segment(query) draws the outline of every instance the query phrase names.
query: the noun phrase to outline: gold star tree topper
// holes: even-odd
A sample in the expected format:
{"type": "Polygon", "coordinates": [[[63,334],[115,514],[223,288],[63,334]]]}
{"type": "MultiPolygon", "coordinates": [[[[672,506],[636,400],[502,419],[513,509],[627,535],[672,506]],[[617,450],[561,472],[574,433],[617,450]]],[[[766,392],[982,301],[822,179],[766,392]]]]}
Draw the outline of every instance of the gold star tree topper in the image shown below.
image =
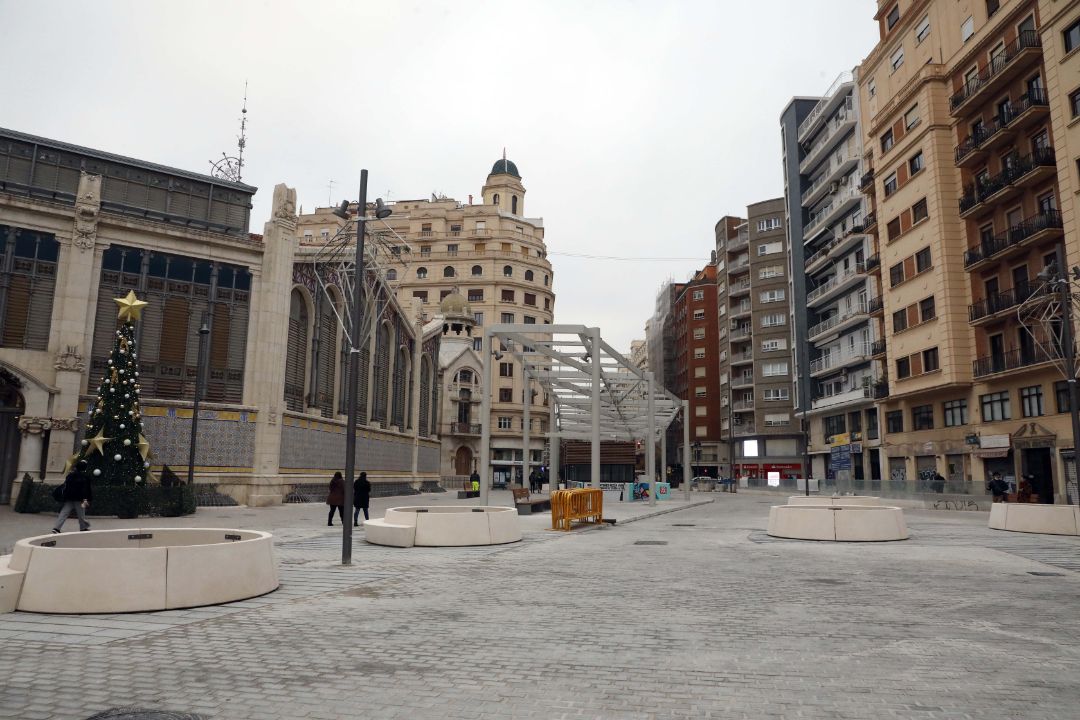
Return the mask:
{"type": "Polygon", "coordinates": [[[125,321],[131,321],[140,320],[142,309],[149,304],[144,301],[139,300],[133,291],[130,291],[124,298],[115,298],[114,301],[119,305],[119,319],[125,321]]]}

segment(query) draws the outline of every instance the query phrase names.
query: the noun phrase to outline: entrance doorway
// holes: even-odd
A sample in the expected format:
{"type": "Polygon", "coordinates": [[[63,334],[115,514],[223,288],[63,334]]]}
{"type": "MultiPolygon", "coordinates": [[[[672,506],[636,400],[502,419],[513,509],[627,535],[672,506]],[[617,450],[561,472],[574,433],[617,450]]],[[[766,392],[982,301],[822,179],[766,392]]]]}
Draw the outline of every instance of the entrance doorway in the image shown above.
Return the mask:
{"type": "Polygon", "coordinates": [[[468,446],[462,446],[456,451],[455,458],[455,474],[461,476],[466,476],[472,473],[473,452],[468,446]]]}
{"type": "Polygon", "coordinates": [[[1054,500],[1054,490],[1051,452],[1050,448],[1033,448],[1021,450],[1022,473],[1033,475],[1032,490],[1038,497],[1040,503],[1052,504],[1054,500]]]}
{"type": "Polygon", "coordinates": [[[24,411],[24,401],[15,383],[0,374],[0,505],[11,503],[11,493],[13,481],[16,476],[21,440],[17,421],[24,411]]]}

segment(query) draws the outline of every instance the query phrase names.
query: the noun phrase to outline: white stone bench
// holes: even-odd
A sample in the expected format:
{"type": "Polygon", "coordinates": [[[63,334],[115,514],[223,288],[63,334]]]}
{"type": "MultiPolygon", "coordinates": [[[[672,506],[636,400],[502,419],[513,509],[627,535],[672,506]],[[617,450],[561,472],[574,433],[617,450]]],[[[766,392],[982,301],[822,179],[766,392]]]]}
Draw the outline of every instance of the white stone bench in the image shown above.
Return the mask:
{"type": "Polygon", "coordinates": [[[415,542],[416,526],[393,523],[388,522],[384,519],[365,520],[363,524],[366,541],[373,544],[404,548],[413,547],[415,542]]]}
{"type": "Polygon", "coordinates": [[[770,511],[767,535],[795,539],[856,542],[875,541],[893,541],[907,539],[908,534],[902,508],[897,507],[836,505],[827,504],[811,505],[796,504],[783,506],[773,506],[770,511]]]}
{"type": "Polygon", "coordinates": [[[988,525],[990,529],[1041,534],[1072,535],[1080,535],[1080,513],[1076,506],[1018,503],[992,503],[988,525]]]}
{"type": "Polygon", "coordinates": [[[801,495],[797,495],[788,497],[788,505],[821,505],[844,506],[881,506],[880,497],[845,495],[823,496],[812,495],[810,496],[801,495]]]}
{"type": "Polygon", "coordinates": [[[0,556],[0,614],[15,611],[24,575],[23,571],[11,569],[9,565],[12,555],[0,556]]]}

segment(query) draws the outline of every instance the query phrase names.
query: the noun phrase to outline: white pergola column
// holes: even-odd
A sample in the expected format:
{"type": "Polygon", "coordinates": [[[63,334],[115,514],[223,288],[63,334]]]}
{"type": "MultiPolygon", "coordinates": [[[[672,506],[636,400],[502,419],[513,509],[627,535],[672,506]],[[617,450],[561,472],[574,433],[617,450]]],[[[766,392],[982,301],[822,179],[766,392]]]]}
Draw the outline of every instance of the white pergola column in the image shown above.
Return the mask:
{"type": "Polygon", "coordinates": [[[691,468],[690,466],[691,458],[689,422],[689,404],[688,400],[682,400],[683,427],[683,480],[685,484],[685,495],[688,502],[690,500],[691,484],[691,468]]]}
{"type": "Polygon", "coordinates": [[[480,490],[479,499],[481,507],[489,504],[491,425],[491,394],[492,336],[489,330],[485,329],[482,344],[481,397],[481,435],[479,468],[480,480],[480,490]]]}
{"type": "Polygon", "coordinates": [[[591,341],[590,356],[592,362],[591,369],[592,388],[591,397],[591,487],[600,488],[600,473],[601,403],[602,390],[601,377],[601,334],[599,328],[590,328],[591,341]]]}
{"type": "Polygon", "coordinates": [[[661,463],[660,461],[661,469],[660,481],[665,483],[668,479],[666,474],[667,462],[667,429],[665,426],[660,433],[661,463]]]}
{"type": "Polygon", "coordinates": [[[549,461],[550,465],[549,470],[549,494],[559,488],[559,476],[561,463],[560,450],[560,446],[561,442],[557,427],[557,412],[554,394],[549,394],[549,461]]]}
{"type": "Polygon", "coordinates": [[[528,487],[530,467],[531,420],[531,396],[530,377],[528,371],[523,369],[524,395],[523,418],[523,434],[522,438],[523,446],[523,461],[522,488],[528,487]]]}
{"type": "Polygon", "coordinates": [[[656,476],[655,471],[656,449],[656,432],[657,426],[655,414],[655,382],[653,373],[649,370],[646,374],[647,384],[647,411],[646,462],[648,472],[650,496],[649,503],[652,507],[656,505],[656,476]]]}

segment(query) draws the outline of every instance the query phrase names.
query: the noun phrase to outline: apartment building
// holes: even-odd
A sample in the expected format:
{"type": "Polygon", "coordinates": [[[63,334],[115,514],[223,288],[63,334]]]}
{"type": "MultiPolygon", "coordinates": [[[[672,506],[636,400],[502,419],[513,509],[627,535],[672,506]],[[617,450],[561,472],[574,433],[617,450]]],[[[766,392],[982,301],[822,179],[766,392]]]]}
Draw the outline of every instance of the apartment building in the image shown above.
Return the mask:
{"type": "Polygon", "coordinates": [[[1077,172],[1076,118],[1080,113],[1080,77],[1075,49],[1080,46],[1080,8],[1076,2],[1022,0],[970,2],[891,0],[877,4],[881,41],[863,63],[857,78],[867,160],[874,172],[865,189],[877,221],[869,227],[880,239],[881,264],[887,279],[884,295],[889,375],[887,396],[881,399],[889,480],[895,489],[923,490],[934,471],[946,476],[949,492],[981,492],[985,478],[995,471],[1012,480],[1028,472],[1036,477],[1035,491],[1043,503],[1066,500],[1066,459],[1072,475],[1073,444],[1064,382],[1053,361],[1060,318],[1053,315],[1039,272],[1064,252],[1069,266],[1080,263],[1074,208],[1077,172]]]}
{"type": "Polygon", "coordinates": [[[881,478],[880,435],[875,398],[885,390],[882,359],[886,350],[881,321],[880,261],[875,236],[867,230],[875,223],[860,190],[874,177],[864,158],[859,101],[853,72],[843,72],[821,97],[792,99],[781,115],[785,188],[784,208],[791,251],[790,277],[785,280],[792,298],[792,336],[797,347],[795,354],[799,417],[806,421],[808,449],[814,477],[841,490],[861,490],[881,478]]]}
{"type": "MultiPolygon", "coordinates": [[[[688,401],[693,474],[718,477],[723,457],[724,442],[721,433],[721,390],[720,379],[717,301],[717,265],[713,261],[697,272],[682,288],[673,305],[675,336],[675,386],[672,391],[679,397],[688,401]]],[[[681,435],[678,440],[678,458],[683,457],[681,435]]]]}
{"type": "MultiPolygon", "coordinates": [[[[483,326],[499,323],[551,324],[554,311],[553,271],[547,256],[542,219],[525,216],[525,188],[516,164],[504,158],[495,162],[481,189],[481,202],[461,202],[447,197],[394,201],[387,223],[406,243],[393,253],[401,260],[385,271],[403,307],[418,297],[428,318],[438,315],[440,302],[456,291],[463,296],[474,314],[473,344],[475,352],[480,352],[483,326]]],[[[520,365],[508,356],[499,359],[493,378],[491,422],[492,440],[490,478],[497,484],[520,482],[524,463],[523,432],[523,405],[527,384],[532,399],[530,451],[532,464],[541,466],[548,420],[546,397],[537,383],[526,382],[520,365]]],[[[309,244],[334,235],[340,222],[327,207],[299,218],[300,242],[309,244]]],[[[449,425],[442,439],[446,458],[480,436],[476,419],[449,425]]],[[[477,418],[481,399],[479,391],[462,400],[455,385],[440,390],[453,393],[451,403],[468,402],[474,405],[467,414],[454,407],[453,416],[477,418]]],[[[386,232],[384,224],[371,222],[369,233],[386,232]]],[[[467,367],[467,375],[480,377],[481,367],[467,367]]]]}

